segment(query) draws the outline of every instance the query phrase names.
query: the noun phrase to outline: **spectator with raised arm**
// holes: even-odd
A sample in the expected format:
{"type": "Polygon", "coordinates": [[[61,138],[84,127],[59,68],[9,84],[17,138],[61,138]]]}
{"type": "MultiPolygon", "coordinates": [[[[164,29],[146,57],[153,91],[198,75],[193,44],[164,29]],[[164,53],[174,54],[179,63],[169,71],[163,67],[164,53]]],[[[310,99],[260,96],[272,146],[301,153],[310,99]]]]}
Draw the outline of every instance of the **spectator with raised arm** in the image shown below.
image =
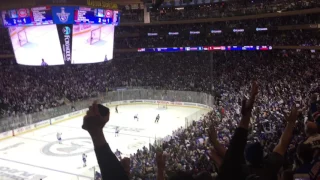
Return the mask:
{"type": "Polygon", "coordinates": [[[296,107],[293,107],[290,116],[286,117],[287,123],[279,142],[274,149],[273,153],[269,154],[267,158],[264,162],[260,170],[256,170],[252,171],[248,166],[242,166],[245,164],[243,156],[244,156],[244,152],[247,141],[247,137],[249,126],[250,119],[254,101],[256,96],[258,92],[258,87],[256,83],[253,83],[251,93],[248,104],[245,99],[242,104],[242,118],[240,122],[239,126],[236,130],[234,135],[231,141],[220,170],[219,177],[221,179],[258,179],[268,180],[269,179],[277,179],[277,174],[283,164],[284,160],[284,155],[290,143],[297,118],[298,115],[296,107]]]}
{"type": "Polygon", "coordinates": [[[129,164],[126,159],[121,165],[117,158],[111,150],[109,145],[106,140],[103,132],[103,128],[109,120],[110,114],[104,117],[103,118],[99,112],[97,103],[93,103],[93,105],[89,107],[89,110],[86,115],[83,119],[83,123],[82,128],[87,131],[90,135],[92,139],[98,163],[101,171],[102,179],[105,180],[129,180],[128,172],[128,168],[123,168],[122,164],[128,165],[129,164]]]}

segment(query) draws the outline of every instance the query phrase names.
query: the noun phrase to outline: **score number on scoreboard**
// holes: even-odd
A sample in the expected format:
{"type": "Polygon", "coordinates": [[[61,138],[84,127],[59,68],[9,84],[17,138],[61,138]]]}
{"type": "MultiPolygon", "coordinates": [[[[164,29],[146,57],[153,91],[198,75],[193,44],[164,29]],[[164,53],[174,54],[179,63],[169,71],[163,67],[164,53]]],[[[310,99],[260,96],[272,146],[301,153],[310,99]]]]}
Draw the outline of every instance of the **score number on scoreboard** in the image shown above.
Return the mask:
{"type": "Polygon", "coordinates": [[[84,7],[79,7],[79,9],[75,10],[75,24],[103,24],[118,25],[119,20],[118,11],[109,10],[96,8],[84,7]]]}

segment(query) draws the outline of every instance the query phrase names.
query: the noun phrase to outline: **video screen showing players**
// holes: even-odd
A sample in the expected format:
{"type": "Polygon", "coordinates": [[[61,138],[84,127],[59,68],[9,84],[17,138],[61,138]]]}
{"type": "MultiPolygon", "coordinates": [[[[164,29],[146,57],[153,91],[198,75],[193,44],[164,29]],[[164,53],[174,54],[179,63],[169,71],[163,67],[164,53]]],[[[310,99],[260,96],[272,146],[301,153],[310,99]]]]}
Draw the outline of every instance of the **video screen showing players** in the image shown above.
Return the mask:
{"type": "Polygon", "coordinates": [[[58,34],[57,30],[56,25],[46,25],[44,26],[38,26],[16,27],[9,27],[9,31],[16,59],[18,64],[35,66],[60,65],[64,64],[64,61],[61,48],[58,34]]]}
{"type": "Polygon", "coordinates": [[[73,28],[72,52],[72,64],[96,63],[106,61],[113,59],[114,32],[114,26],[106,25],[81,24],[80,24],[78,25],[74,25],[73,28]]]}

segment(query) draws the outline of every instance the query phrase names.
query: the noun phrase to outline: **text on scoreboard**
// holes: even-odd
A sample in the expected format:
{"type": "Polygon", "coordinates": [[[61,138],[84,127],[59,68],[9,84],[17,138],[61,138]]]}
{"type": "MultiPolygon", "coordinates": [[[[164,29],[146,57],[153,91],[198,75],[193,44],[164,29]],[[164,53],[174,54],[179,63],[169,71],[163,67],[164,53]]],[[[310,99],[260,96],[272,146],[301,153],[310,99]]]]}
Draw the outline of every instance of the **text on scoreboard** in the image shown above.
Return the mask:
{"type": "Polygon", "coordinates": [[[76,9],[75,12],[74,22],[77,24],[85,23],[86,24],[107,24],[118,25],[119,21],[119,12],[117,11],[103,9],[97,8],[83,7],[79,7],[79,9],[76,9]]]}
{"type": "Polygon", "coordinates": [[[34,25],[42,25],[53,24],[52,11],[50,6],[46,6],[42,7],[36,7],[29,9],[25,8],[17,9],[2,11],[2,17],[4,26],[13,26],[34,25]]]}

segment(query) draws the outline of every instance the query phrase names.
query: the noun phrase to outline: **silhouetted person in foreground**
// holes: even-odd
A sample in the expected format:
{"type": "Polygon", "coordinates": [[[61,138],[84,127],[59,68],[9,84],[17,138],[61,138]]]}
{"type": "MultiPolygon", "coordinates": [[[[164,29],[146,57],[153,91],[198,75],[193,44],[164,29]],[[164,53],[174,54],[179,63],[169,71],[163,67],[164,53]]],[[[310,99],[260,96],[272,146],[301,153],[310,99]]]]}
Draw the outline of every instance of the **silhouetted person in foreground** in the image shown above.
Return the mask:
{"type": "Polygon", "coordinates": [[[93,105],[89,107],[89,110],[83,120],[83,124],[82,128],[89,132],[93,142],[98,163],[101,171],[102,179],[107,180],[129,180],[130,160],[127,158],[125,158],[120,162],[111,150],[106,140],[103,132],[103,128],[108,121],[110,114],[104,117],[101,116],[98,109],[98,105],[94,102],[93,105]]]}

